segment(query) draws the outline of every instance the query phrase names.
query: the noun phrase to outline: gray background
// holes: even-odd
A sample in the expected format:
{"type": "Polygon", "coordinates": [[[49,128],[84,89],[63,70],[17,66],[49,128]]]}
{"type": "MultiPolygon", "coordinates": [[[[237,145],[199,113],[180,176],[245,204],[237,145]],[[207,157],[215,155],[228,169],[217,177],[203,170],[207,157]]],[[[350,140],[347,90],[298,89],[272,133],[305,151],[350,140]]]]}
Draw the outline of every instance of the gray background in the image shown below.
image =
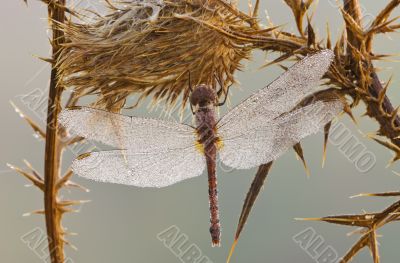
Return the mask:
{"type": "MultiPolygon", "coordinates": [[[[395,199],[348,198],[353,195],[362,192],[378,192],[398,189],[399,179],[391,170],[400,171],[398,164],[385,168],[392,154],[381,146],[363,137],[359,130],[365,133],[375,131],[377,127],[375,123],[365,118],[360,119],[358,128],[346,116],[341,120],[377,159],[375,166],[367,173],[359,173],[355,167],[336,147],[329,145],[326,167],[321,169],[322,134],[305,139],[303,145],[312,176],[307,178],[301,163],[296,160],[293,150],[288,152],[275,163],[268,182],[261,194],[240,240],[232,262],[316,262],[292,240],[293,236],[310,226],[331,246],[342,256],[359,237],[345,235],[354,229],[315,222],[297,222],[294,217],[315,217],[340,213],[358,213],[382,210],[395,199]]],[[[176,256],[157,239],[157,234],[175,224],[189,239],[189,244],[195,244],[214,262],[224,262],[230,247],[245,194],[255,173],[254,169],[229,172],[219,171],[219,179],[221,218],[223,227],[221,248],[211,248],[208,230],[209,219],[206,175],[163,189],[142,189],[118,185],[102,184],[76,178],[74,180],[90,188],[91,193],[84,193],[74,190],[62,194],[67,198],[92,199],[91,203],[83,205],[79,214],[67,214],[63,224],[71,231],[80,235],[68,238],[79,250],[66,249],[67,255],[75,262],[180,262],[176,256]]],[[[22,1],[6,0],[0,10],[0,73],[2,86],[0,100],[1,121],[0,152],[0,261],[9,263],[18,262],[43,262],[42,258],[21,241],[20,237],[38,227],[44,230],[43,216],[22,217],[24,213],[41,208],[43,196],[35,187],[26,188],[27,181],[7,168],[6,163],[23,166],[23,159],[29,160],[38,170],[42,172],[44,143],[32,136],[32,131],[14,111],[8,101],[12,100],[34,119],[44,125],[44,108],[33,110],[24,107],[20,97],[38,89],[47,94],[49,66],[33,56],[48,56],[49,48],[45,7],[37,1],[30,1],[28,8],[22,1]]],[[[258,69],[268,58],[262,53],[255,53],[252,62],[246,62],[246,72],[237,75],[242,85],[233,89],[231,106],[236,104],[274,79],[280,72],[277,68],[258,69]]],[[[380,238],[382,262],[399,262],[398,239],[400,227],[392,223],[378,232],[384,236],[380,238]]],[[[320,30],[320,35],[324,35],[325,23],[329,22],[334,36],[343,29],[343,23],[338,11],[329,1],[322,0],[317,10],[314,23],[320,30]]],[[[294,31],[290,10],[280,1],[262,1],[261,10],[269,9],[270,18],[277,24],[285,24],[285,30],[294,31]]],[[[395,90],[399,84],[399,65],[389,62],[376,64],[387,68],[380,74],[383,81],[394,75],[392,88],[388,93],[395,104],[400,103],[400,97],[395,90]]],[[[398,53],[399,35],[394,34],[377,38],[376,52],[398,53]]],[[[375,14],[387,1],[362,1],[366,15],[375,14]]],[[[158,117],[161,112],[154,111],[149,114],[144,106],[129,114],[158,117]]],[[[368,251],[364,250],[353,262],[372,262],[368,251]]],[[[73,155],[68,151],[65,163],[72,161],[73,155]]],[[[365,108],[361,105],[356,112],[359,117],[365,108]]],[[[247,10],[247,1],[241,1],[242,10],[247,10]]],[[[264,21],[266,15],[261,11],[264,21]]]]}

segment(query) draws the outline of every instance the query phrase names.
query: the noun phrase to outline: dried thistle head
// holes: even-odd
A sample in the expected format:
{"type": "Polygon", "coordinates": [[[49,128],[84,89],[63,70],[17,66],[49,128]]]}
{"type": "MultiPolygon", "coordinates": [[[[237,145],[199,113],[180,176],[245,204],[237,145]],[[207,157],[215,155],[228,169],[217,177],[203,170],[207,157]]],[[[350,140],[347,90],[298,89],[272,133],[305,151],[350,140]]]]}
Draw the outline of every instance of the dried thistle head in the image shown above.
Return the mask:
{"type": "Polygon", "coordinates": [[[109,6],[110,13],[105,16],[97,16],[93,22],[83,21],[78,23],[70,21],[62,26],[68,41],[63,47],[59,61],[61,82],[64,87],[73,87],[77,98],[90,94],[99,94],[96,106],[114,110],[133,105],[125,105],[125,100],[130,94],[140,93],[140,100],[152,94],[155,101],[164,99],[169,105],[173,105],[182,93],[184,106],[189,96],[189,71],[192,84],[206,84],[216,89],[218,81],[223,83],[223,89],[235,82],[234,72],[241,69],[241,60],[249,58],[251,49],[248,40],[257,29],[250,17],[246,17],[232,6],[218,0],[214,1],[203,0],[169,1],[154,0],[148,1],[134,0],[109,6]]]}

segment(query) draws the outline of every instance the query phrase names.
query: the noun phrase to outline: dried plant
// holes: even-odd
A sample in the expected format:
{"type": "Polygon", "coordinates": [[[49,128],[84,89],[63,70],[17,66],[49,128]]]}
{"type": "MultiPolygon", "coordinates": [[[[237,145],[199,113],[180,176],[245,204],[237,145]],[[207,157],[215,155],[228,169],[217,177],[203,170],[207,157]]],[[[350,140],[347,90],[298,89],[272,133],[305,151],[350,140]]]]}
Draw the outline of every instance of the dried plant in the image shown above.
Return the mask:
{"type": "MultiPolygon", "coordinates": [[[[64,255],[65,234],[61,224],[62,215],[69,211],[67,207],[80,201],[60,201],[57,193],[61,187],[75,184],[70,182],[71,172],[67,171],[64,176],[60,176],[60,160],[62,149],[71,144],[82,142],[82,138],[71,138],[56,122],[61,106],[61,97],[64,90],[70,87],[74,92],[65,106],[73,106],[85,95],[98,95],[94,106],[117,112],[123,108],[137,106],[126,104],[126,98],[131,95],[139,95],[139,100],[152,95],[155,103],[164,100],[172,107],[181,99],[184,107],[190,92],[188,84],[190,75],[193,84],[206,83],[217,89],[217,83],[221,82],[225,93],[230,84],[235,83],[234,72],[240,70],[242,59],[248,59],[252,50],[281,53],[279,57],[269,64],[278,64],[288,59],[298,60],[309,54],[325,48],[333,49],[336,55],[335,61],[324,77],[329,88],[313,95],[317,99],[326,99],[334,94],[351,100],[351,104],[346,104],[345,112],[353,119],[352,110],[362,101],[367,107],[366,115],[379,123],[380,129],[373,139],[396,153],[395,161],[400,158],[399,119],[396,112],[385,92],[389,85],[382,86],[372,62],[387,57],[373,52],[373,39],[377,34],[395,32],[400,26],[390,17],[393,10],[400,4],[400,0],[392,0],[377,16],[369,27],[364,27],[361,22],[361,13],[358,0],[344,0],[343,6],[337,9],[342,13],[346,28],[340,38],[333,44],[328,28],[326,41],[322,41],[315,33],[308,10],[314,1],[284,0],[293,13],[299,34],[292,34],[274,26],[262,27],[259,23],[257,16],[259,5],[257,0],[251,14],[244,14],[233,5],[221,0],[208,0],[134,1],[113,3],[106,0],[109,12],[106,16],[98,14],[91,21],[85,12],[66,7],[65,0],[42,0],[48,7],[53,36],[52,43],[53,57],[47,61],[52,63],[47,130],[43,131],[26,116],[26,119],[34,130],[46,138],[45,167],[44,180],[28,163],[29,172],[15,168],[43,191],[45,196],[45,210],[36,212],[45,214],[52,263],[63,263],[64,255]],[[65,19],[66,12],[73,16],[69,19],[65,19]],[[307,16],[307,28],[302,27],[307,16]]],[[[362,247],[369,246],[373,253],[375,262],[379,262],[375,230],[385,224],[397,220],[398,202],[380,213],[357,216],[345,216],[327,217],[318,220],[346,224],[350,222],[367,229],[360,240],[342,261],[347,263],[362,247]]],[[[272,166],[273,162],[260,166],[247,195],[239,221],[235,237],[235,245],[250,214],[251,209],[272,166]]],[[[301,145],[297,144],[294,149],[306,167],[301,145]]],[[[325,150],[329,133],[330,123],[325,128],[325,150]]]]}
{"type": "MultiPolygon", "coordinates": [[[[63,175],[61,169],[61,158],[63,154],[63,150],[69,145],[78,142],[81,138],[72,138],[68,137],[67,132],[57,124],[58,115],[62,107],[61,101],[64,88],[59,82],[59,69],[56,65],[55,61],[59,59],[61,46],[65,41],[64,33],[57,25],[64,22],[66,18],[66,12],[72,12],[65,5],[65,0],[50,1],[45,0],[41,1],[46,4],[48,8],[48,12],[49,24],[52,30],[52,37],[51,41],[52,51],[52,58],[43,60],[52,64],[49,89],[47,118],[45,131],[29,117],[24,114],[14,105],[16,111],[25,119],[37,135],[45,139],[44,168],[44,177],[33,168],[29,162],[24,161],[29,170],[27,171],[12,165],[10,167],[28,179],[44,193],[44,209],[37,210],[28,214],[44,214],[45,217],[48,241],[49,254],[52,263],[60,263],[64,262],[64,244],[73,246],[67,241],[66,237],[69,233],[62,227],[62,219],[65,213],[75,211],[72,207],[85,202],[80,200],[63,200],[59,195],[60,189],[68,187],[73,187],[88,190],[83,187],[75,183],[70,180],[73,174],[71,170],[67,170],[63,175]]],[[[68,107],[74,104],[74,96],[71,96],[66,105],[68,107]]]]}
{"type": "MultiPolygon", "coordinates": [[[[361,7],[358,0],[344,0],[340,10],[346,25],[346,29],[333,47],[328,27],[326,44],[318,40],[309,18],[307,28],[303,30],[303,18],[313,1],[307,1],[285,0],[294,14],[299,34],[295,35],[287,32],[279,31],[274,32],[277,41],[275,45],[260,43],[259,47],[263,50],[273,52],[282,52],[281,56],[270,64],[278,63],[292,57],[296,58],[322,48],[333,48],[336,54],[335,63],[325,76],[326,84],[333,86],[343,94],[352,98],[352,103],[346,107],[345,111],[355,120],[351,110],[363,101],[367,109],[365,115],[377,121],[380,127],[376,135],[387,139],[386,140],[373,136],[373,139],[394,152],[395,156],[391,162],[397,161],[400,157],[399,125],[398,108],[395,109],[386,94],[390,81],[383,87],[372,62],[389,56],[382,54],[375,54],[372,49],[374,36],[383,33],[396,32],[400,25],[395,23],[398,18],[390,19],[391,12],[400,4],[400,0],[392,0],[386,6],[376,17],[370,26],[366,28],[362,25],[361,7]]],[[[365,246],[369,246],[372,252],[375,263],[379,262],[375,231],[378,227],[398,219],[397,210],[392,215],[392,210],[396,208],[397,202],[390,207],[377,215],[365,226],[371,230],[356,243],[342,260],[342,262],[349,262],[354,255],[365,246]]],[[[246,197],[235,236],[235,240],[228,258],[228,263],[245,223],[253,206],[257,196],[268,175],[272,163],[260,166],[246,197]]],[[[324,158],[325,160],[326,146],[331,124],[325,127],[324,158]]],[[[304,159],[300,144],[293,147],[304,163],[304,159]]],[[[327,222],[332,217],[319,219],[327,222]]]]}
{"type": "MultiPolygon", "coordinates": [[[[360,238],[342,258],[340,262],[343,263],[350,262],[355,255],[362,249],[367,246],[370,250],[374,261],[374,263],[380,262],[380,258],[379,253],[377,237],[377,230],[386,224],[400,220],[400,201],[398,201],[393,204],[382,211],[377,213],[366,213],[358,215],[343,215],[329,216],[321,218],[307,218],[303,220],[325,221],[324,222],[348,226],[356,227],[360,228],[352,233],[358,233],[362,235],[360,238]]],[[[400,192],[387,192],[385,193],[365,194],[361,194],[358,196],[370,196],[391,197],[400,196],[400,192]]]]}
{"type": "Polygon", "coordinates": [[[248,59],[251,49],[246,40],[263,31],[252,25],[255,21],[250,18],[245,19],[230,6],[220,1],[152,1],[132,1],[118,8],[117,5],[109,5],[110,13],[105,16],[97,16],[94,22],[87,23],[83,14],[80,23],[71,21],[61,26],[68,38],[68,42],[64,44],[59,63],[62,85],[73,88],[78,97],[90,94],[99,94],[97,106],[109,108],[122,107],[127,96],[137,93],[141,95],[139,100],[152,94],[155,101],[165,99],[168,104],[174,104],[182,93],[184,107],[189,94],[188,83],[189,73],[193,84],[205,83],[215,87],[219,81],[224,84],[224,89],[235,82],[234,72],[241,68],[241,60],[248,59]]]}

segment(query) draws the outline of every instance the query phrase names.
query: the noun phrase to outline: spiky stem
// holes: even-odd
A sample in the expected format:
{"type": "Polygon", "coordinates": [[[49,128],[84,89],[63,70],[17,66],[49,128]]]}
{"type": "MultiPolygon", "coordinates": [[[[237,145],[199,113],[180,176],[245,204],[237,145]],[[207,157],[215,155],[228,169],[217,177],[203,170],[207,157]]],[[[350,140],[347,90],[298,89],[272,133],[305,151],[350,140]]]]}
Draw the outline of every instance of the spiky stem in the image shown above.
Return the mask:
{"type": "MultiPolygon", "coordinates": [[[[361,66],[369,67],[370,77],[371,80],[368,86],[368,95],[361,97],[367,106],[367,112],[369,116],[376,119],[380,126],[380,133],[390,139],[395,145],[400,146],[400,140],[396,138],[399,132],[394,129],[400,126],[400,119],[397,115],[393,116],[393,123],[388,121],[388,117],[386,114],[391,114],[395,111],[389,98],[385,95],[383,96],[381,101],[375,101],[384,89],[379,78],[374,69],[371,60],[369,60],[362,63],[354,63],[352,67],[353,74],[358,77],[361,77],[361,66]]],[[[344,0],[344,10],[349,14],[358,25],[362,28],[361,19],[361,8],[358,0],[344,0]]],[[[361,50],[363,47],[363,43],[354,35],[352,31],[347,28],[348,41],[351,45],[348,53],[352,54],[351,48],[361,50]]],[[[354,61],[358,61],[359,60],[353,57],[354,61]]]]}
{"type": "MultiPolygon", "coordinates": [[[[51,74],[49,93],[46,134],[45,157],[44,180],[45,184],[44,199],[45,214],[50,256],[52,263],[62,263],[64,260],[64,243],[62,237],[63,233],[61,222],[62,213],[58,208],[57,198],[58,194],[56,186],[57,181],[60,176],[60,162],[62,151],[62,147],[58,136],[59,132],[57,121],[58,115],[61,109],[61,99],[63,88],[58,83],[58,68],[53,64],[51,74]]],[[[65,18],[65,11],[63,7],[65,4],[65,0],[56,0],[48,2],[48,14],[52,30],[52,51],[53,61],[57,61],[60,46],[64,41],[64,33],[57,28],[56,22],[64,22],[65,18]]]]}

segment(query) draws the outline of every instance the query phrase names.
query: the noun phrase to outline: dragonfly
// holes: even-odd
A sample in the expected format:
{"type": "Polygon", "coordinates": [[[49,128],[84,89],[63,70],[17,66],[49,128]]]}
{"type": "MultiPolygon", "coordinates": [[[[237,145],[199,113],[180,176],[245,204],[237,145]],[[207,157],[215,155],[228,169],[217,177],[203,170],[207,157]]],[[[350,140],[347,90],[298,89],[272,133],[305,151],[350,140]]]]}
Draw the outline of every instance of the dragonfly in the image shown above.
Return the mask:
{"type": "Polygon", "coordinates": [[[60,113],[59,121],[71,133],[118,148],[114,150],[93,152],[79,156],[74,160],[71,167],[74,173],[82,177],[98,181],[143,187],[159,188],[169,186],[187,179],[201,176],[207,167],[210,217],[210,230],[212,246],[220,246],[221,229],[219,215],[216,166],[217,160],[232,168],[239,169],[249,169],[275,160],[303,138],[317,132],[343,110],[344,105],[340,99],[318,100],[301,107],[296,107],[300,101],[310,94],[328,69],[334,57],[333,51],[323,50],[311,55],[307,56],[295,64],[270,84],[249,97],[217,121],[216,108],[220,104],[215,90],[206,84],[197,85],[192,91],[189,98],[195,120],[196,126],[166,120],[128,116],[88,107],[65,109],[60,113]]]}

